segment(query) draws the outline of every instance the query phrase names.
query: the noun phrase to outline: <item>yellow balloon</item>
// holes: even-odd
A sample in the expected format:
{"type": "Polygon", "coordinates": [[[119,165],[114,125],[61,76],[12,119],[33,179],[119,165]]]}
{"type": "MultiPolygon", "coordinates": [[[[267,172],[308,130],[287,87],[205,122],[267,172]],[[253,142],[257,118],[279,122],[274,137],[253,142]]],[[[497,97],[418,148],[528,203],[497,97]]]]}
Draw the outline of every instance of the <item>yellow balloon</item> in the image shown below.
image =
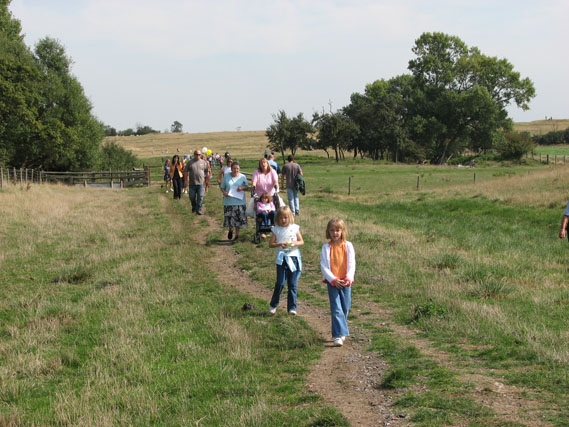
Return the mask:
{"type": "Polygon", "coordinates": [[[206,153],[208,156],[212,154],[212,150],[210,149],[209,148],[206,152],[206,153]]]}

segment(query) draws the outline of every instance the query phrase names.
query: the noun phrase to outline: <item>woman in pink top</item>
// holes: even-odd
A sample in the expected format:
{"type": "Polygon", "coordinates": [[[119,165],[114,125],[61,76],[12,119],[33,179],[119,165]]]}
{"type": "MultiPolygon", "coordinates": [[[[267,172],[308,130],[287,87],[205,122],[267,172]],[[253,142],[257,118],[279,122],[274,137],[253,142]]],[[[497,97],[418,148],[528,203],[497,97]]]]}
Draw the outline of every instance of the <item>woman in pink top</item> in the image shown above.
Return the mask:
{"type": "Polygon", "coordinates": [[[275,170],[270,165],[267,159],[261,158],[259,162],[259,166],[257,170],[255,170],[252,176],[252,184],[254,188],[254,197],[259,198],[263,193],[267,193],[274,198],[275,206],[278,202],[278,197],[274,197],[276,190],[278,187],[278,176],[275,170]]]}

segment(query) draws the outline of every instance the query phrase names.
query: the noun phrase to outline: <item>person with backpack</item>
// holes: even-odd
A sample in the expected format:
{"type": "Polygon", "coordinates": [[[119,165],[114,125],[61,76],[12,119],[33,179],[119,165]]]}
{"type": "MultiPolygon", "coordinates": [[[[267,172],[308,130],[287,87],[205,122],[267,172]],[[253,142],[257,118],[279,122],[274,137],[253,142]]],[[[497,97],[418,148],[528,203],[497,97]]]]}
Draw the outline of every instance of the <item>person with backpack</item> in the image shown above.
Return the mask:
{"type": "MultiPolygon", "coordinates": [[[[282,171],[281,179],[286,178],[286,183],[288,202],[292,213],[296,216],[300,214],[299,200],[298,196],[299,190],[297,186],[297,177],[299,177],[298,181],[304,184],[303,173],[299,164],[295,162],[293,156],[289,155],[287,159],[288,163],[283,166],[282,171]]],[[[284,187],[284,183],[281,183],[281,187],[284,187]]],[[[302,191],[304,191],[304,185],[302,185],[302,191]]]]}

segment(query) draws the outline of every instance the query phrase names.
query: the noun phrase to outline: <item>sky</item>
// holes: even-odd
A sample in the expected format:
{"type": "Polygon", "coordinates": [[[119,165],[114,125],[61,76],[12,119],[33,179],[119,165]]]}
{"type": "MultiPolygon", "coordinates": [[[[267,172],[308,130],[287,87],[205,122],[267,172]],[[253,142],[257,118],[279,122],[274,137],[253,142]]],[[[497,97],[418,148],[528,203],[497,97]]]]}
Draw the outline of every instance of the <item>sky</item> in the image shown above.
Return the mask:
{"type": "Polygon", "coordinates": [[[569,0],[213,0],[13,0],[8,9],[21,22],[26,44],[32,48],[44,36],[60,40],[73,62],[72,72],[81,83],[98,119],[119,130],[145,125],[161,131],[169,130],[174,120],[182,123],[184,132],[209,132],[243,130],[265,130],[273,121],[273,115],[283,109],[290,117],[302,112],[308,120],[315,111],[334,111],[348,104],[352,93],[363,92],[366,84],[408,73],[408,62],[415,57],[411,50],[416,39],[424,32],[441,32],[459,37],[470,47],[478,47],[483,54],[509,60],[522,77],[532,79],[537,93],[526,112],[513,105],[507,109],[515,121],[541,120],[546,117],[569,118],[569,56],[566,51],[569,38],[569,0]]]}

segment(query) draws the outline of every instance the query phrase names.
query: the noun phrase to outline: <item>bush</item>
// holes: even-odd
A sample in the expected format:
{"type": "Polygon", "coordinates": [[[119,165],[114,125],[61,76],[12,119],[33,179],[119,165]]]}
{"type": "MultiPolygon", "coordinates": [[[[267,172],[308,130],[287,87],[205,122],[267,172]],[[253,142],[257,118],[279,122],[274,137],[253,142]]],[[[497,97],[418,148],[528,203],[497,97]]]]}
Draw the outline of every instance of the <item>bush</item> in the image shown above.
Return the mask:
{"type": "Polygon", "coordinates": [[[547,133],[543,135],[537,135],[532,138],[534,142],[539,145],[552,145],[569,144],[569,129],[561,131],[552,131],[547,133]]]}
{"type": "Polygon", "coordinates": [[[534,145],[533,141],[528,132],[521,132],[512,131],[505,133],[503,139],[497,143],[496,149],[500,154],[502,160],[519,160],[527,153],[533,150],[534,145]]]}
{"type": "Polygon", "coordinates": [[[103,144],[99,156],[99,170],[129,170],[135,167],[138,162],[138,158],[131,152],[118,145],[113,141],[103,144]]]}

